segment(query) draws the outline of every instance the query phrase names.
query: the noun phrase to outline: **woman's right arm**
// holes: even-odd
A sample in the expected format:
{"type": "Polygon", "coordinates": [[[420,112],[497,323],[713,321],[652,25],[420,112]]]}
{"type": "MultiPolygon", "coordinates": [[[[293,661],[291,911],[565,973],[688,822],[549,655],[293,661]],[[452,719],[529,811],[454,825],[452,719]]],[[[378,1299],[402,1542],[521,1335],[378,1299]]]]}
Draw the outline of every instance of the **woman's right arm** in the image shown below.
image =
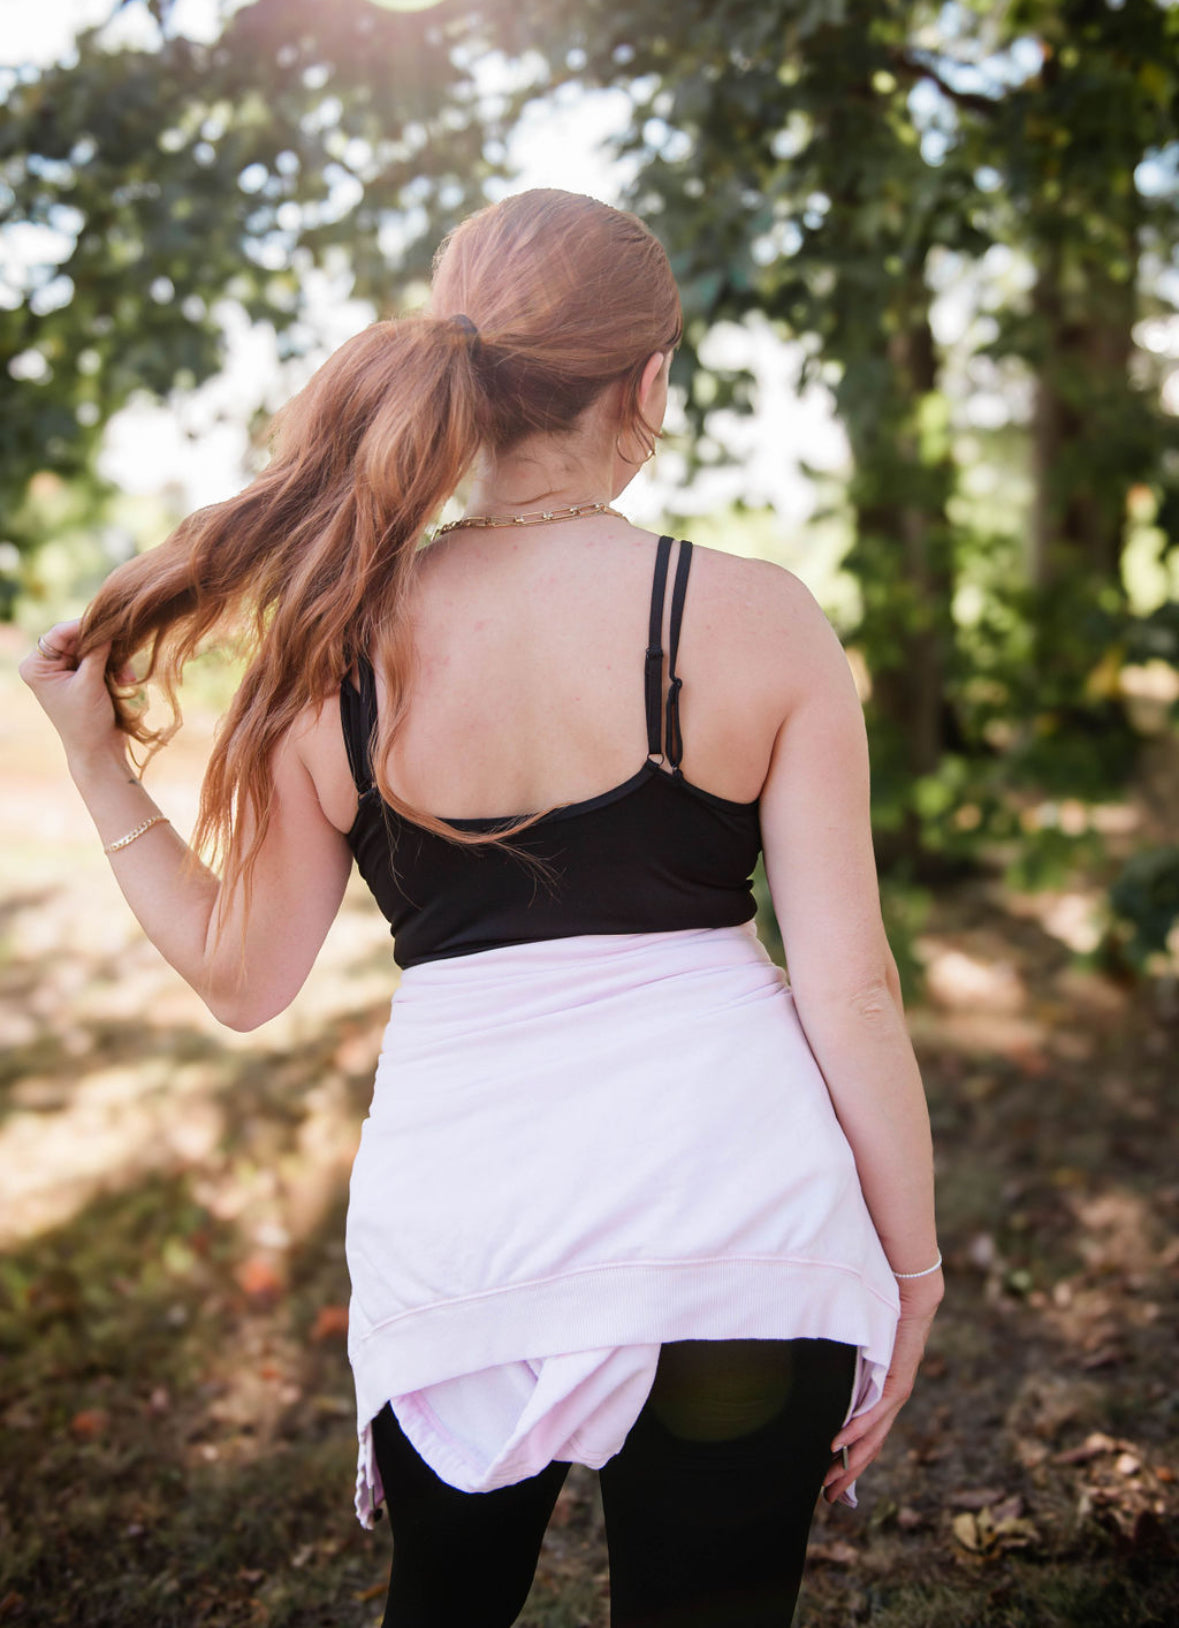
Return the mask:
{"type": "MultiPolygon", "coordinates": [[[[767,878],[786,953],[795,1008],[855,1158],[865,1200],[890,1265],[896,1273],[921,1273],[937,1259],[932,1150],[928,1112],[916,1057],[906,1029],[899,980],[881,914],[869,810],[869,755],[863,712],[847,659],[836,634],[809,590],[790,573],[776,573],[787,652],[781,687],[782,715],[760,804],[767,878]]],[[[903,1312],[884,1400],[840,1432],[836,1444],[855,1444],[850,1471],[831,1477],[827,1495],[833,1500],[876,1453],[911,1387],[943,1285],[941,1272],[899,1282],[903,1312]]]]}
{"type": "MultiPolygon", "coordinates": [[[[192,850],[170,823],[155,823],[160,811],[127,760],[127,737],[118,730],[104,675],[108,647],[97,648],[75,663],[79,621],[56,623],[45,639],[54,656],[36,647],[18,668],[60,734],[70,773],[105,845],[141,829],[142,835],[109,853],[115,880],[148,938],[224,1025],[251,1030],[286,1008],[303,985],[341,903],[353,860],[346,838],[324,815],[300,743],[312,717],[308,708],[277,743],[272,760],[273,794],[269,821],[258,855],[249,911],[240,880],[230,889],[205,864],[192,865],[192,850]]],[[[248,804],[240,814],[239,836],[245,846],[253,839],[253,814],[248,804]]]]}

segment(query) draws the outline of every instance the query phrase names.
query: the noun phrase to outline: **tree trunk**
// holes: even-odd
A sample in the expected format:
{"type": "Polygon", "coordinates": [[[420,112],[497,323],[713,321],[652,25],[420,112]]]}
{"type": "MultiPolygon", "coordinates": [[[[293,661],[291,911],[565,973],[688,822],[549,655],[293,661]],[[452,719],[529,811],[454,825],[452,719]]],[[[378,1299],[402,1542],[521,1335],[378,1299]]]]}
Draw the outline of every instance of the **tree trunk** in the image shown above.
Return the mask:
{"type": "MultiPolygon", "coordinates": [[[[871,707],[883,756],[906,781],[935,772],[945,750],[946,660],[954,636],[950,606],[954,588],[946,507],[953,477],[947,448],[931,447],[921,420],[922,402],[937,390],[937,355],[928,316],[928,295],[919,271],[895,300],[888,346],[888,403],[877,400],[869,413],[850,414],[846,417],[856,465],[853,492],[857,536],[848,562],[865,588],[865,609],[860,631],[873,674],[871,707]]],[[[920,817],[910,800],[903,810],[901,830],[878,837],[878,858],[920,858],[920,817]]],[[[848,399],[857,399],[853,362],[845,381],[848,399]]]]}
{"type": "Polygon", "coordinates": [[[1131,472],[1110,470],[1109,438],[1116,428],[1121,404],[1130,414],[1136,411],[1129,376],[1134,310],[1134,286],[1103,278],[1098,288],[1090,275],[1082,321],[1066,311],[1059,251],[1055,246],[1044,254],[1033,291],[1033,307],[1042,341],[1032,420],[1032,467],[1034,487],[1031,521],[1030,580],[1037,589],[1049,593],[1080,571],[1099,581],[1119,583],[1126,489],[1131,472]]]}

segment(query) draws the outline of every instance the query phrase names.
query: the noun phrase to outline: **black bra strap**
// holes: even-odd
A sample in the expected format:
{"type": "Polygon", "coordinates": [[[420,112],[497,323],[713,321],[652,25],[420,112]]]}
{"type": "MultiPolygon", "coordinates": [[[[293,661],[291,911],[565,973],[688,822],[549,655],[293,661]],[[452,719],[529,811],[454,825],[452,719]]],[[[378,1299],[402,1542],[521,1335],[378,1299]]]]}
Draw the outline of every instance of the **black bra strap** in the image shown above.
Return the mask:
{"type": "Polygon", "coordinates": [[[362,654],[357,657],[359,691],[347,677],[341,682],[340,695],[342,728],[350,767],[357,790],[363,795],[373,784],[369,744],[376,717],[376,696],[375,675],[367,658],[362,654]]]}
{"type": "Polygon", "coordinates": [[[661,756],[661,702],[663,653],[662,644],[662,625],[665,590],[672,539],[670,535],[662,535],[658,542],[650,608],[649,633],[645,662],[645,698],[649,757],[661,756]]]}
{"type": "MultiPolygon", "coordinates": [[[[658,757],[663,753],[661,719],[662,663],[663,659],[662,638],[663,610],[672,538],[666,534],[659,539],[653,582],[648,641],[645,665],[645,694],[649,757],[658,757]]],[[[666,757],[675,774],[679,775],[683,746],[679,717],[678,702],[682,681],[675,672],[692,546],[690,541],[681,539],[672,596],[669,638],[669,685],[666,703],[666,757]]]]}
{"type": "Polygon", "coordinates": [[[680,542],[672,597],[669,640],[669,685],[666,706],[667,759],[677,776],[682,772],[679,767],[682,757],[683,743],[679,717],[679,694],[683,681],[674,673],[691,559],[692,542],[682,538],[680,542]]]}

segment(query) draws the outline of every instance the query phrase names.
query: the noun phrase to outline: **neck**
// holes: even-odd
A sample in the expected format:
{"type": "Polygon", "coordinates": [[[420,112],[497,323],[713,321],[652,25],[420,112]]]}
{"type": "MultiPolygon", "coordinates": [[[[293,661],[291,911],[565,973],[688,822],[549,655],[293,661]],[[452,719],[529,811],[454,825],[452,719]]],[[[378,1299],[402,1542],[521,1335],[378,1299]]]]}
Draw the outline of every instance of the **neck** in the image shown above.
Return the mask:
{"type": "Polygon", "coordinates": [[[574,505],[611,502],[629,478],[617,480],[613,451],[606,455],[576,457],[564,450],[531,445],[496,459],[485,456],[478,462],[466,506],[467,514],[492,516],[566,508],[574,505]]]}

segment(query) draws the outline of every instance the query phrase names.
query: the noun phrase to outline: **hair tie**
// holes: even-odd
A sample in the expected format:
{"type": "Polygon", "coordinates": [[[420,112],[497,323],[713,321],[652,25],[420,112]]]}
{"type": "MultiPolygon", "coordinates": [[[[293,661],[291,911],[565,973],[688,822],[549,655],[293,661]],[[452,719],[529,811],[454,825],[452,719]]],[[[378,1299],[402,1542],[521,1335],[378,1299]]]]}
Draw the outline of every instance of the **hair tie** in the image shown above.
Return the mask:
{"type": "Polygon", "coordinates": [[[478,328],[471,318],[465,314],[461,313],[455,315],[450,319],[452,324],[462,332],[477,346],[480,342],[480,337],[478,328]]]}

